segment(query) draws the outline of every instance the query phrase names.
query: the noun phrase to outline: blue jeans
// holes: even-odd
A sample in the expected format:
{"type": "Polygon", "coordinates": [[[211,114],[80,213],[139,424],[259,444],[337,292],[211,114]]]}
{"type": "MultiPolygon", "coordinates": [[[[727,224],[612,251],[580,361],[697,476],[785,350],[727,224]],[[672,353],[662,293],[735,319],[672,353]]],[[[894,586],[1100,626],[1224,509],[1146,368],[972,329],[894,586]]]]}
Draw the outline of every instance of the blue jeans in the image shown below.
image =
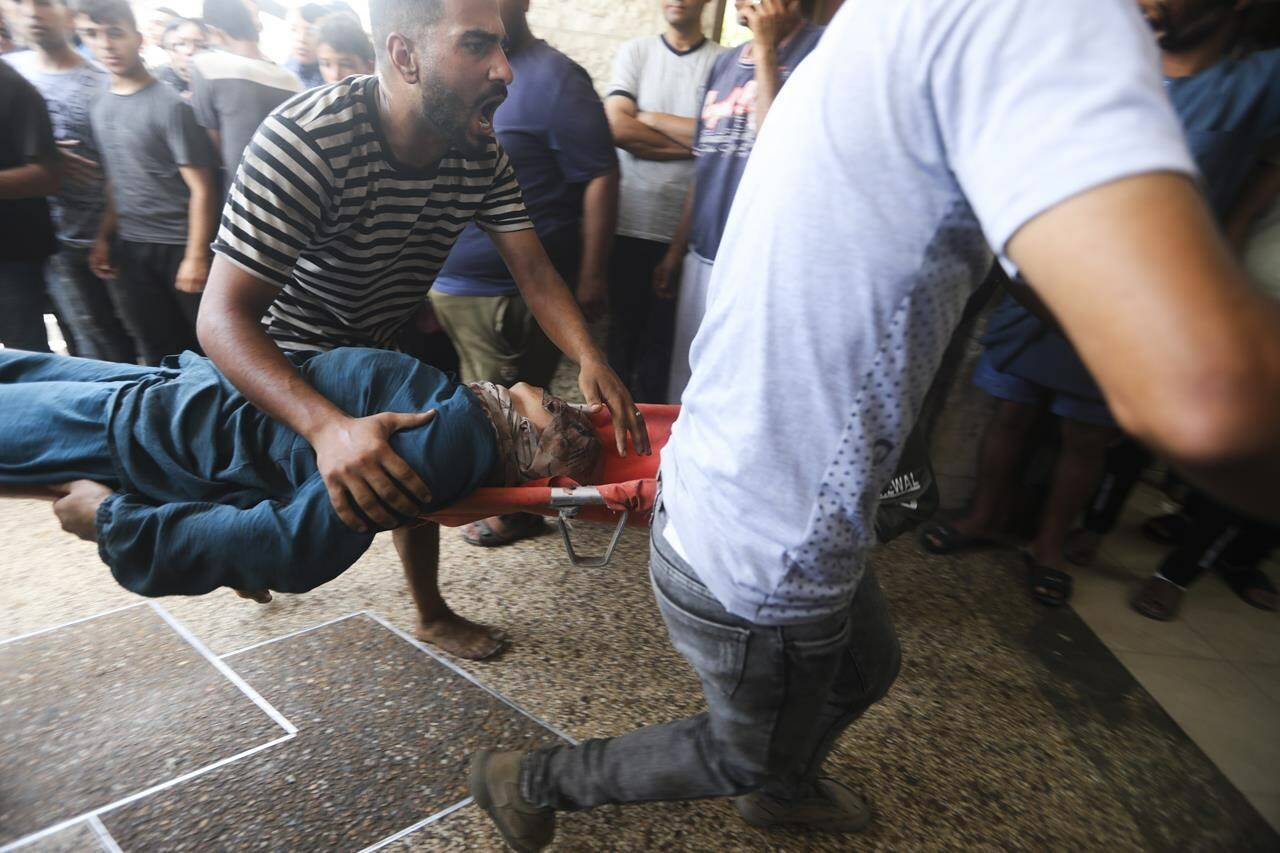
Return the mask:
{"type": "Polygon", "coordinates": [[[73,354],[86,358],[132,363],[136,361],[135,348],[116,312],[109,290],[112,285],[100,279],[88,268],[89,248],[64,246],[50,261],[50,294],[58,310],[59,320],[67,324],[69,337],[74,339],[73,354]]]}
{"type": "Polygon", "coordinates": [[[42,262],[0,260],[0,341],[6,348],[39,352],[49,352],[47,333],[43,318],[45,312],[47,295],[42,262]]]}
{"type": "Polygon", "coordinates": [[[899,671],[900,649],[877,578],[868,568],[849,609],[812,623],[779,627],[757,625],[728,613],[662,537],[666,516],[659,501],[651,547],[651,575],[657,602],[672,642],[699,674],[708,710],[685,720],[645,728],[617,738],[591,740],[575,747],[561,746],[532,752],[522,764],[521,791],[534,805],[570,810],[606,804],[689,799],[737,795],[759,790],[781,798],[799,798],[811,792],[820,768],[841,732],[887,692],[899,671]]]}
{"type": "Polygon", "coordinates": [[[90,479],[115,487],[119,478],[108,445],[108,416],[112,398],[121,385],[149,376],[154,371],[130,365],[8,349],[0,351],[0,484],[21,485],[40,485],[76,479],[90,479]]]}

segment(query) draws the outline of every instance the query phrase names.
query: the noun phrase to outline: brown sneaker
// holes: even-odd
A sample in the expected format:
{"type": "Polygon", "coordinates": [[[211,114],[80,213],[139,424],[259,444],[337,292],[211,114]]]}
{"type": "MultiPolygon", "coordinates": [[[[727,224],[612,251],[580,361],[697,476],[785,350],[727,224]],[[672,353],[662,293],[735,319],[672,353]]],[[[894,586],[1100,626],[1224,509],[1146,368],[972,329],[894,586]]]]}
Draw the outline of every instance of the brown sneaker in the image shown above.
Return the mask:
{"type": "Polygon", "coordinates": [[[848,787],[831,778],[819,778],[816,783],[816,790],[813,796],[794,800],[783,800],[758,792],[735,798],[735,806],[743,819],[752,826],[765,829],[780,827],[803,827],[824,832],[839,833],[856,832],[865,829],[871,820],[871,812],[865,801],[848,787]]]}
{"type": "Polygon", "coordinates": [[[532,853],[546,847],[553,839],[555,827],[555,813],[552,809],[535,807],[524,799],[519,790],[520,766],[525,753],[520,751],[497,752],[479,751],[472,758],[470,768],[470,792],[475,801],[490,817],[509,846],[520,853],[532,853]]]}

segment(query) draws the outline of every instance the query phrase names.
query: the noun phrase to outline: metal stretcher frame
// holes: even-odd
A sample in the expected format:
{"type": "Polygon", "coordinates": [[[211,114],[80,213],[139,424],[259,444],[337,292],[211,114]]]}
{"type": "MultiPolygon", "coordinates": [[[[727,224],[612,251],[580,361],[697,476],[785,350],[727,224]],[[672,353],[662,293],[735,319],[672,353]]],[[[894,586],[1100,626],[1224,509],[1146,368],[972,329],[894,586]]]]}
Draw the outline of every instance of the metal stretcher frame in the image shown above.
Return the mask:
{"type": "Polygon", "coordinates": [[[609,564],[626,526],[648,526],[656,495],[660,454],[669,439],[671,427],[679,413],[679,406],[640,404],[639,408],[649,432],[652,454],[619,456],[616,450],[612,421],[608,411],[591,416],[604,449],[601,483],[582,485],[563,479],[533,481],[516,487],[482,488],[444,510],[424,517],[445,526],[456,527],[499,514],[519,512],[532,512],[555,518],[571,563],[578,567],[601,567],[609,564]],[[571,522],[576,519],[614,524],[613,535],[604,553],[598,556],[583,556],[575,549],[571,535],[571,522]]]}

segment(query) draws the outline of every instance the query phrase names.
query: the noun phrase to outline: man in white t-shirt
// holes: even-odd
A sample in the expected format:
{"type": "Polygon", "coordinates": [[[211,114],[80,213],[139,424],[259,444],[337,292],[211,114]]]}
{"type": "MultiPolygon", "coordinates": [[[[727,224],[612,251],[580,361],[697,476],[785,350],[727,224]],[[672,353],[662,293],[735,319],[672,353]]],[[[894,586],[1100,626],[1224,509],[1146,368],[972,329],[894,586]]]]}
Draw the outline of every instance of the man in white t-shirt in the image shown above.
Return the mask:
{"type": "Polygon", "coordinates": [[[731,795],[750,824],[848,831],[866,825],[870,811],[850,789],[818,772],[839,733],[885,693],[897,674],[899,649],[876,578],[865,568],[878,494],[890,476],[967,297],[988,270],[994,248],[1007,268],[1017,268],[1057,318],[1102,388],[1120,425],[1173,460],[1202,487],[1260,518],[1278,518],[1273,486],[1280,473],[1280,307],[1253,290],[1218,234],[1198,187],[1179,123],[1163,92],[1155,46],[1133,0],[860,0],[844,4],[825,35],[776,100],[738,189],[712,276],[706,314],[691,351],[692,377],[662,462],[663,492],[655,515],[651,569],[657,600],[673,643],[698,671],[708,706],[702,715],[606,740],[523,753],[480,753],[472,762],[472,792],[513,846],[530,851],[549,842],[556,810],[631,802],[731,795]]]}
{"type": "Polygon", "coordinates": [[[693,138],[703,90],[713,62],[724,49],[703,35],[700,18],[708,0],[661,0],[667,28],[663,34],[635,39],[623,45],[615,59],[605,109],[618,151],[621,179],[617,233],[610,264],[608,355],[610,363],[631,390],[637,402],[665,402],[675,318],[673,301],[657,299],[652,284],[654,271],[667,252],[681,219],[684,201],[693,177],[693,138]]]}

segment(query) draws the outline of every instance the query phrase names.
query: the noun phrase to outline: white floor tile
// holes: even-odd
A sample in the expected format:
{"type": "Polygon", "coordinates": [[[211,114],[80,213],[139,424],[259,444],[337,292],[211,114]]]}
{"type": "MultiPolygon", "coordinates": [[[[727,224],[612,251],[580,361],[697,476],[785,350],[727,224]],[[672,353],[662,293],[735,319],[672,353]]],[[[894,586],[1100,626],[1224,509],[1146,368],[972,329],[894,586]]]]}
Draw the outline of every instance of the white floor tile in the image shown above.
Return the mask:
{"type": "Polygon", "coordinates": [[[1262,794],[1280,794],[1280,703],[1272,699],[1237,669],[1218,661],[1124,652],[1118,652],[1118,656],[1142,685],[1238,788],[1262,794]]]}

